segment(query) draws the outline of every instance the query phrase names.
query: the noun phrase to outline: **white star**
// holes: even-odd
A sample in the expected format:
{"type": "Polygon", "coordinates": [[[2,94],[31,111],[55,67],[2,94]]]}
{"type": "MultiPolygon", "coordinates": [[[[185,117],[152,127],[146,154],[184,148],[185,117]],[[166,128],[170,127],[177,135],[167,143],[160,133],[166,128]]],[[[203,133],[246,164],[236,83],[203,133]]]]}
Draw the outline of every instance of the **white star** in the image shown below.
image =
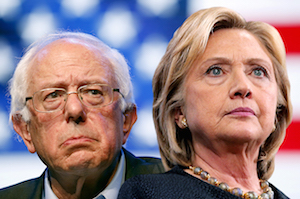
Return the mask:
{"type": "Polygon", "coordinates": [[[49,9],[43,8],[38,8],[38,9],[29,14],[29,15],[25,16],[23,20],[21,20],[19,28],[20,28],[21,36],[24,41],[26,45],[30,44],[46,34],[52,32],[56,29],[56,22],[54,17],[52,13],[47,10],[49,9]]]}
{"type": "Polygon", "coordinates": [[[133,17],[131,12],[125,9],[120,8],[116,8],[106,12],[103,18],[102,22],[98,31],[98,36],[103,39],[110,45],[117,48],[128,43],[135,37],[137,33],[136,28],[136,24],[133,17]]]}
{"type": "Polygon", "coordinates": [[[0,3],[0,18],[8,19],[9,18],[15,15],[20,6],[21,2],[21,0],[1,0],[0,3]]]}
{"type": "Polygon", "coordinates": [[[157,139],[153,122],[152,115],[152,111],[151,107],[147,107],[142,109],[138,112],[138,118],[139,118],[133,128],[133,132],[132,133],[134,137],[135,140],[139,140],[139,142],[149,147],[152,147],[157,146],[157,139]]]}
{"type": "Polygon", "coordinates": [[[140,71],[142,76],[146,76],[151,81],[155,70],[159,64],[160,60],[165,52],[167,45],[167,41],[161,38],[157,37],[151,37],[153,38],[148,38],[146,42],[143,43],[138,51],[135,62],[135,67],[140,71]]]}
{"type": "Polygon", "coordinates": [[[0,149],[4,149],[7,148],[10,143],[11,145],[10,139],[12,135],[12,134],[9,127],[8,122],[8,116],[6,112],[2,111],[0,111],[0,127],[1,125],[0,132],[0,149]]]}
{"type": "Polygon", "coordinates": [[[13,52],[11,46],[7,44],[8,43],[0,39],[0,61],[1,59],[0,66],[0,83],[5,84],[6,82],[10,77],[14,69],[13,52]]]}
{"type": "Polygon", "coordinates": [[[137,2],[141,10],[141,12],[145,14],[159,16],[164,17],[168,17],[174,15],[179,8],[178,1],[179,0],[137,0],[137,2]]]}
{"type": "Polygon", "coordinates": [[[61,4],[64,12],[66,12],[68,17],[71,14],[77,17],[82,17],[85,15],[89,15],[89,14],[94,12],[99,5],[100,4],[100,0],[62,0],[62,2],[61,4]]]}

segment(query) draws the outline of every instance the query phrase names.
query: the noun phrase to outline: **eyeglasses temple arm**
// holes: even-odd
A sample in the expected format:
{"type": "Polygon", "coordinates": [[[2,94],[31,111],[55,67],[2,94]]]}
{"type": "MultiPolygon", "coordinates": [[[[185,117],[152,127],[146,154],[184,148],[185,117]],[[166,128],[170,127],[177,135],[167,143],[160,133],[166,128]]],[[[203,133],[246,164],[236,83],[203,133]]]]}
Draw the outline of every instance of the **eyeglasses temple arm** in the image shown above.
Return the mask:
{"type": "Polygon", "coordinates": [[[124,95],[120,92],[120,89],[116,88],[114,88],[113,91],[119,92],[124,99],[125,99],[124,95]]]}
{"type": "Polygon", "coordinates": [[[32,97],[26,97],[25,100],[25,105],[28,100],[32,100],[34,98],[32,97]]]}

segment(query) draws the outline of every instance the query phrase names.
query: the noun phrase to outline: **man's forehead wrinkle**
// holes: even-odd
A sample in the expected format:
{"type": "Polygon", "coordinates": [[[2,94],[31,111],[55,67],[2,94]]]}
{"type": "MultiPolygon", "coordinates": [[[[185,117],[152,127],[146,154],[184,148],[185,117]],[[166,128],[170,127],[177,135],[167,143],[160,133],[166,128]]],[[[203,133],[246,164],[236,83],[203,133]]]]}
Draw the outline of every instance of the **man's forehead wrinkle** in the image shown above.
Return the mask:
{"type": "MultiPolygon", "coordinates": [[[[70,58],[73,59],[80,59],[85,60],[89,62],[97,61],[101,64],[105,63],[106,64],[108,63],[106,59],[104,58],[103,54],[99,49],[95,48],[88,47],[89,45],[83,42],[78,42],[74,43],[64,39],[59,39],[61,40],[54,41],[53,43],[49,44],[39,51],[35,56],[33,60],[34,65],[43,63],[50,64],[46,62],[51,62],[51,64],[56,63],[56,59],[53,59],[53,56],[56,56],[61,57],[67,54],[69,56],[65,57],[62,57],[65,59],[60,59],[59,62],[63,62],[63,61],[67,62],[70,58]],[[93,58],[91,59],[89,61],[89,58],[93,58]]],[[[77,38],[76,40],[73,41],[77,41],[77,38]]]]}
{"type": "Polygon", "coordinates": [[[32,86],[34,80],[40,75],[39,82],[40,86],[45,87],[67,87],[69,83],[81,85],[92,83],[102,83],[115,85],[113,67],[111,67],[110,61],[106,57],[102,55],[100,51],[96,49],[89,49],[84,46],[70,43],[63,41],[57,41],[55,45],[50,44],[43,49],[37,54],[35,59],[34,59],[31,71],[37,77],[29,80],[32,86]],[[69,73],[68,78],[64,75],[67,68],[69,67],[72,71],[74,67],[78,67],[77,71],[81,71],[81,67],[85,68],[90,67],[90,70],[86,71],[84,70],[78,74],[74,73],[69,73]],[[103,68],[103,72],[106,71],[105,77],[101,78],[95,78],[96,72],[94,72],[100,68],[103,68]],[[86,78],[78,78],[79,75],[86,78]],[[76,80],[81,79],[81,81],[73,81],[71,80],[76,80]],[[110,76],[109,81],[106,79],[110,76]],[[63,53],[60,49],[64,49],[63,53]],[[52,79],[50,83],[48,80],[52,79]],[[66,50],[70,49],[70,51],[66,50]]]}

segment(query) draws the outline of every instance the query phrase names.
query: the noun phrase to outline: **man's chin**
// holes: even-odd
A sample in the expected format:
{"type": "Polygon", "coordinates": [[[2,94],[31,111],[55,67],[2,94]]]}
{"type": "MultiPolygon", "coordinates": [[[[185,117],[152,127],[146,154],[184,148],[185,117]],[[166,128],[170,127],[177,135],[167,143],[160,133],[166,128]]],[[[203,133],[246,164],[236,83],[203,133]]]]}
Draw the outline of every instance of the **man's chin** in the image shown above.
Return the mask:
{"type": "Polygon", "coordinates": [[[65,160],[62,164],[62,165],[66,165],[63,167],[67,170],[73,171],[91,168],[91,169],[96,167],[100,164],[96,162],[97,160],[97,158],[95,157],[93,152],[88,150],[75,150],[77,151],[73,151],[65,160]]]}

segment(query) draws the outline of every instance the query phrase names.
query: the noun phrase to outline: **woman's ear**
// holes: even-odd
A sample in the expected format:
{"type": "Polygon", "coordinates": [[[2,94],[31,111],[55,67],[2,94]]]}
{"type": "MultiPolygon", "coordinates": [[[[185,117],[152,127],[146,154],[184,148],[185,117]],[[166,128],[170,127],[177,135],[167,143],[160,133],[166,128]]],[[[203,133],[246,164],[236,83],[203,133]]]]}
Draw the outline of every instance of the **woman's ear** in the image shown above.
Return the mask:
{"type": "Polygon", "coordinates": [[[32,153],[35,153],[36,151],[34,146],[33,143],[31,135],[29,131],[29,124],[26,122],[24,120],[20,114],[16,114],[12,116],[13,127],[14,129],[17,133],[22,139],[27,147],[28,151],[32,153]]]}
{"type": "Polygon", "coordinates": [[[177,107],[179,108],[176,108],[174,115],[175,121],[179,128],[180,127],[182,129],[186,128],[186,126],[181,122],[185,120],[186,121],[185,117],[183,113],[183,111],[181,107],[177,107]]]}

